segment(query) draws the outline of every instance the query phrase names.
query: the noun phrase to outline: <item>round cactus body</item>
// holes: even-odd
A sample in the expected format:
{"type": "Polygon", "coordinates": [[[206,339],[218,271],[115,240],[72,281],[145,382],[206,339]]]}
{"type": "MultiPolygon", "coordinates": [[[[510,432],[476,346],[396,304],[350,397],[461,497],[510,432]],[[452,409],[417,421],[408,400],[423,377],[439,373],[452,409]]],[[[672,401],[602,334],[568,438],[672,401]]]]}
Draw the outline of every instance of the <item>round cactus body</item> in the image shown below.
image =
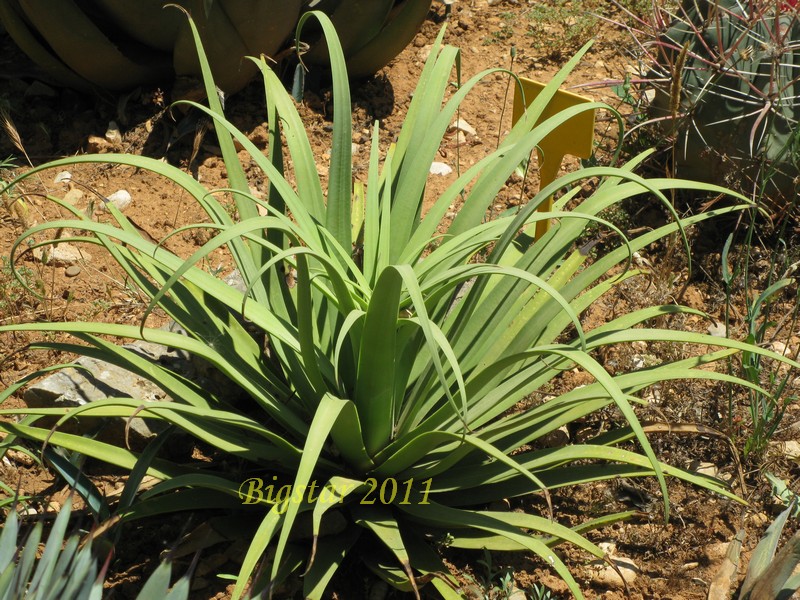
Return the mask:
{"type": "Polygon", "coordinates": [[[678,17],[658,40],[659,56],[653,79],[660,82],[651,112],[676,139],[676,169],[679,175],[729,184],[740,184],[742,189],[754,189],[772,197],[785,197],[794,193],[794,180],[798,174],[795,143],[800,115],[800,21],[796,10],[790,6],[761,0],[684,0],[678,17]]]}
{"type": "MultiPolygon", "coordinates": [[[[138,85],[167,80],[177,75],[199,75],[199,61],[186,17],[174,8],[164,8],[165,0],[0,0],[0,22],[21,49],[55,82],[81,89],[96,87],[114,90],[130,89],[138,85]]],[[[274,57],[290,45],[301,13],[320,9],[331,17],[342,40],[351,75],[366,76],[383,67],[403,49],[418,30],[433,0],[171,0],[191,13],[197,26],[217,84],[224,92],[231,93],[243,87],[258,70],[246,57],[263,55],[274,57]]],[[[311,46],[310,53],[313,62],[326,62],[326,50],[311,46]]]]}

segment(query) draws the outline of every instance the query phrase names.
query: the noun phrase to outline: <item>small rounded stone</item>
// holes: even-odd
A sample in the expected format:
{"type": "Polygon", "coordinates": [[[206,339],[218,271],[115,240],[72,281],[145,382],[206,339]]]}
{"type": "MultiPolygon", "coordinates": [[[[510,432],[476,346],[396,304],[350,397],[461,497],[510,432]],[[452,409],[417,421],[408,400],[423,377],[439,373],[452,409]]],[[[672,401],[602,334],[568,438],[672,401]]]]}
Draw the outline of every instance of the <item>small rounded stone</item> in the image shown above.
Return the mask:
{"type": "Polygon", "coordinates": [[[66,268],[64,274],[65,272],[65,276],[70,277],[74,277],[81,273],[81,269],[78,265],[73,265],[66,268]]]}

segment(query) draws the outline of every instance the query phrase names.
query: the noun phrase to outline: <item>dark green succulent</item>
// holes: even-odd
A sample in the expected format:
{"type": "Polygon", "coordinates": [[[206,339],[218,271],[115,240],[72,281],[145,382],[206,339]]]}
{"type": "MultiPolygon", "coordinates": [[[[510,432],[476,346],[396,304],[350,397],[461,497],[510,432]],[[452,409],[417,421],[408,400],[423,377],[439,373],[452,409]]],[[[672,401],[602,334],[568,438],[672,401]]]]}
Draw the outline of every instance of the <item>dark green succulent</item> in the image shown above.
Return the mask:
{"type": "MultiPolygon", "coordinates": [[[[167,0],[0,0],[0,22],[20,48],[54,81],[81,89],[96,87],[114,90],[129,89],[141,84],[163,81],[178,75],[199,75],[199,65],[186,19],[176,10],[163,8],[167,0]]],[[[228,94],[242,88],[257,72],[255,64],[243,57],[263,55],[274,58],[290,46],[299,16],[312,9],[325,11],[331,17],[342,39],[351,76],[368,76],[384,66],[402,50],[414,36],[429,10],[432,0],[173,0],[172,4],[180,6],[191,13],[199,28],[218,86],[228,94]]],[[[328,53],[312,44],[308,59],[319,62],[326,59],[328,53]]]]}
{"type": "Polygon", "coordinates": [[[657,89],[650,116],[660,121],[676,141],[676,167],[679,175],[737,185],[774,199],[794,195],[794,179],[798,174],[796,159],[797,122],[800,117],[800,24],[796,7],[772,0],[684,0],[674,13],[661,6],[648,24],[651,28],[647,35],[638,39],[650,54],[652,71],[649,78],[657,89]]]}

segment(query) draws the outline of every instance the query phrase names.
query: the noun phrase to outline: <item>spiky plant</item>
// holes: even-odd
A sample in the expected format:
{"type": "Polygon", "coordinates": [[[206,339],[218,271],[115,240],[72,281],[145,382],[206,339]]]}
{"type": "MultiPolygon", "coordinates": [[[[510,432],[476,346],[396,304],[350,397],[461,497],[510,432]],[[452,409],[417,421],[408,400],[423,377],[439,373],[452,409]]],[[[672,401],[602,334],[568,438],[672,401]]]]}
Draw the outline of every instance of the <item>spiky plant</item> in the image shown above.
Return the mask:
{"type": "MultiPolygon", "coordinates": [[[[589,223],[607,224],[598,214],[628,198],[650,193],[668,205],[664,192],[679,187],[724,194],[723,188],[672,179],[645,180],[632,172],[643,156],[622,168],[598,167],[575,173],[545,187],[523,207],[487,221],[485,216],[510,177],[549,133],[580,112],[601,107],[591,102],[542,119],[545,108],[587,47],[555,76],[496,149],[466,170],[423,212],[426,181],[441,144],[467,94],[496,69],[485,70],[454,89],[451,79],[460,53],[436,39],[398,137],[382,158],[377,122],[374,127],[366,187],[354,194],[352,178],[352,114],[344,58],[328,18],[316,12],[331,51],[334,109],[328,185],[323,187],[309,140],[294,103],[264,59],[257,61],[264,80],[271,140],[267,157],[225,118],[202,53],[209,108],[193,105],[213,117],[231,189],[210,191],[180,169],[146,157],[108,154],[72,157],[41,166],[21,176],[80,163],[110,163],[152,170],[186,191],[207,211],[211,223],[188,226],[211,228],[218,234],[187,260],[144,238],[125,216],[108,204],[115,223],[96,222],[59,198],[50,198],[75,218],[35,225],[12,248],[12,263],[21,250],[51,243],[42,234],[63,228],[74,232],[74,241],[102,245],[151,300],[148,312],[158,305],[184,328],[188,335],[133,325],[102,323],[36,323],[1,325],[3,331],[56,331],[73,335],[84,344],[45,340],[34,345],[98,356],[150,379],[172,397],[172,402],[113,397],[72,409],[8,409],[0,415],[29,414],[21,422],[0,421],[0,432],[63,447],[129,469],[138,463],[135,452],[59,430],[66,419],[135,416],[170,422],[226,457],[221,462],[154,460],[147,473],[159,479],[121,518],[214,506],[242,512],[249,544],[234,594],[239,599],[247,586],[270,591],[292,571],[303,572],[304,597],[322,598],[343,561],[351,556],[396,587],[415,592],[428,581],[446,598],[462,598],[439,553],[443,547],[532,552],[554,567],[578,599],[582,591],[553,547],[566,541],[599,558],[605,554],[582,533],[632,514],[608,514],[570,528],[555,521],[550,503],[552,489],[623,477],[653,476],[659,483],[668,515],[667,478],[677,477],[735,500],[725,483],[660,462],[633,407],[648,388],[667,380],[694,378],[759,386],[708,368],[743,349],[797,365],[771,351],[732,340],[647,325],[693,309],[673,305],[645,307],[585,332],[578,315],[609,291],[641,273],[625,268],[634,252],[733,207],[669,223],[629,240],[611,226],[621,242],[594,262],[580,242],[589,223]],[[162,365],[108,341],[107,336],[148,339],[203,357],[250,397],[250,405],[239,406],[162,365]],[[594,356],[600,348],[638,341],[659,341],[722,347],[715,352],[612,376],[594,356]],[[623,424],[575,444],[549,448],[542,440],[560,427],[610,408],[623,424]],[[197,266],[211,251],[226,245],[244,278],[245,291],[232,288],[197,266]],[[269,181],[269,200],[254,198],[233,142],[235,138],[269,181]],[[524,496],[541,499],[545,514],[491,510],[491,502],[524,496]],[[549,396],[560,375],[575,368],[592,376],[594,383],[549,396]],[[518,233],[540,219],[561,221],[535,242],[518,233]],[[574,185],[546,214],[536,210],[556,189],[574,185]],[[578,181],[602,178],[596,191],[580,199],[578,181]],[[232,193],[241,220],[234,222],[219,198],[232,193]],[[453,222],[442,222],[452,202],[464,200],[453,222]],[[60,417],[55,431],[36,422],[46,415],[60,417]],[[334,535],[324,535],[325,525],[338,527],[334,535]]],[[[24,384],[24,380],[0,394],[0,402],[24,384]]]]}
{"type": "MultiPolygon", "coordinates": [[[[20,519],[13,507],[5,518],[0,536],[0,598],[9,599],[46,600],[56,598],[60,600],[100,600],[103,596],[105,577],[111,558],[110,552],[100,558],[96,556],[91,535],[82,543],[82,536],[78,531],[67,536],[71,512],[71,502],[62,508],[55,520],[42,550],[41,545],[44,530],[43,521],[39,520],[24,534],[20,528],[20,519]]],[[[190,588],[190,574],[185,574],[171,587],[171,563],[165,560],[154,572],[148,580],[144,581],[136,600],[148,600],[152,598],[164,598],[170,600],[187,600],[190,588]]]]}
{"type": "MultiPolygon", "coordinates": [[[[179,11],[163,8],[170,0],[0,0],[0,22],[21,49],[55,81],[80,89],[88,89],[94,86],[114,90],[129,89],[141,84],[166,80],[176,75],[200,75],[190,29],[179,11]]],[[[352,77],[370,75],[385,65],[403,49],[416,33],[429,10],[432,0],[174,0],[170,3],[189,9],[201,33],[217,84],[224,91],[230,93],[242,88],[257,72],[256,65],[243,57],[264,55],[273,57],[285,48],[301,14],[313,8],[329,14],[342,38],[352,77]]],[[[323,61],[327,53],[312,46],[310,60],[323,61]]]]}
{"type": "Polygon", "coordinates": [[[645,68],[650,70],[647,83],[656,91],[649,113],[674,140],[676,172],[682,176],[729,184],[774,202],[794,196],[798,154],[797,137],[800,103],[800,22],[794,0],[682,0],[679,5],[663,0],[653,0],[653,13],[638,19],[639,27],[631,29],[645,56],[645,68]]]}

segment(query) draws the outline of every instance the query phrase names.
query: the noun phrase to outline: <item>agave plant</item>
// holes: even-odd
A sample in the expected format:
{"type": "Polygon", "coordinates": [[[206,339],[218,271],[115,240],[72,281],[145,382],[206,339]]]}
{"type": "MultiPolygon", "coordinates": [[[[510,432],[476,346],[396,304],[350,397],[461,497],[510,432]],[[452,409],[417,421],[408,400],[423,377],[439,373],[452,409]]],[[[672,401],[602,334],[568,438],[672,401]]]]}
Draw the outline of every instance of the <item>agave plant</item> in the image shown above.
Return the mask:
{"type": "Polygon", "coordinates": [[[794,501],[768,527],[752,555],[749,562],[746,576],[739,593],[739,600],[756,600],[760,598],[774,598],[778,600],[789,600],[800,587],[800,576],[797,572],[797,568],[800,563],[800,532],[796,532],[776,553],[785,524],[790,516],[797,508],[794,501]]]}
{"type": "Polygon", "coordinates": [[[648,79],[657,91],[649,114],[661,122],[667,132],[675,137],[677,171],[685,176],[732,184],[767,197],[790,199],[795,195],[794,179],[798,174],[797,122],[800,117],[800,55],[797,51],[800,40],[800,22],[795,2],[768,0],[683,0],[678,7],[658,0],[649,19],[640,19],[641,29],[634,32],[652,70],[648,79]]]}
{"type": "MultiPolygon", "coordinates": [[[[80,89],[88,89],[94,86],[114,90],[129,89],[141,84],[163,81],[175,76],[200,74],[191,32],[179,11],[164,9],[167,0],[89,0],[0,0],[0,21],[20,48],[55,81],[80,89]]],[[[342,39],[352,76],[370,76],[397,55],[414,36],[429,10],[432,0],[175,0],[172,4],[191,10],[205,46],[217,84],[223,91],[231,93],[243,87],[257,72],[256,66],[243,57],[264,55],[274,57],[286,44],[301,14],[315,7],[330,15],[342,39]]],[[[324,57],[326,53],[312,48],[311,59],[324,57]]]]}
{"type": "MultiPolygon", "coordinates": [[[[329,19],[313,12],[326,36],[333,76],[334,116],[327,191],[321,183],[312,149],[294,103],[264,59],[254,61],[263,76],[271,140],[267,157],[225,119],[205,55],[199,52],[210,107],[192,104],[213,117],[231,188],[208,191],[186,172],[147,157],[109,154],[72,157],[35,168],[8,185],[12,186],[44,169],[84,163],[130,165],[159,174],[187,192],[206,210],[211,223],[186,226],[212,228],[217,235],[186,260],[143,238],[122,213],[108,206],[117,224],[95,222],[54,196],[50,199],[76,217],[31,227],[12,247],[12,260],[25,248],[45,244],[43,233],[62,229],[76,232],[74,241],[102,245],[151,300],[148,311],[161,306],[189,335],[140,326],[99,323],[34,323],[1,326],[0,331],[55,331],[71,333],[81,344],[44,340],[34,345],[101,357],[153,381],[172,397],[171,403],[114,397],[73,409],[8,409],[0,414],[28,414],[20,423],[0,421],[0,432],[63,447],[127,469],[137,463],[134,451],[57,430],[67,419],[136,416],[170,422],[229,458],[221,463],[178,464],[165,459],[154,460],[147,472],[162,481],[129,507],[122,519],[212,505],[245,511],[255,528],[236,585],[237,599],[247,589],[270,590],[293,571],[303,571],[304,598],[321,598],[344,559],[359,560],[390,584],[416,592],[428,582],[445,598],[461,597],[441,558],[442,547],[527,551],[541,557],[562,576],[577,599],[582,590],[552,547],[568,541],[596,557],[605,556],[582,532],[631,515],[609,514],[571,529],[557,522],[546,507],[542,514],[487,510],[492,501],[533,495],[547,507],[553,490],[599,480],[654,475],[662,489],[668,514],[667,477],[677,477],[735,500],[725,483],[659,462],[633,407],[647,387],[666,380],[696,378],[758,387],[708,367],[742,349],[791,362],[763,348],[686,331],[649,327],[651,320],[693,310],[672,305],[643,308],[585,332],[578,317],[590,304],[639,272],[629,269],[607,278],[614,266],[627,264],[633,252],[732,207],[676,221],[627,241],[620,233],[620,245],[592,262],[577,243],[588,224],[605,223],[598,213],[628,198],[648,192],[668,204],[663,193],[680,186],[720,193],[722,188],[672,179],[645,180],[632,172],[641,156],[623,168],[591,167],[546,186],[521,209],[486,222],[485,215],[507,180],[547,134],[578,112],[600,107],[593,103],[571,108],[539,123],[542,112],[586,47],[547,86],[495,151],[464,171],[423,215],[426,179],[443,137],[468,93],[495,68],[482,72],[453,90],[450,79],[459,51],[436,40],[396,143],[382,156],[375,124],[365,189],[352,183],[350,98],[344,56],[329,19]],[[251,397],[252,405],[234,405],[172,371],[106,340],[108,336],[155,341],[200,356],[251,397]],[[720,346],[717,352],[611,376],[593,356],[599,348],[639,340],[720,346]],[[615,410],[624,426],[575,444],[547,448],[541,440],[560,427],[604,409],[615,410]],[[242,293],[197,266],[213,249],[228,247],[246,285],[242,293]],[[252,195],[234,146],[237,140],[270,181],[267,201],[252,195]],[[566,368],[589,372],[596,382],[543,399],[542,394],[566,368]],[[582,199],[576,186],[545,213],[535,209],[556,190],[587,178],[604,179],[595,192],[582,199]],[[540,219],[560,220],[540,239],[528,244],[517,232],[540,219]],[[235,200],[239,219],[234,222],[218,196],[228,194],[235,200]],[[451,203],[464,201],[453,222],[442,221],[451,203]],[[36,424],[47,414],[59,417],[55,430],[36,424]],[[321,535],[326,525],[339,523],[336,535],[321,535]]],[[[0,402],[25,383],[21,381],[0,395],[0,402]]]]}
{"type": "MultiPolygon", "coordinates": [[[[43,531],[43,523],[40,519],[26,534],[21,544],[18,539],[20,535],[20,522],[16,510],[10,510],[4,521],[0,538],[0,598],[43,600],[55,598],[62,600],[101,600],[104,590],[105,574],[111,557],[104,558],[102,566],[98,561],[91,536],[82,545],[80,533],[73,533],[65,538],[72,512],[71,503],[62,508],[55,520],[43,548],[39,554],[43,531]]],[[[165,560],[143,584],[137,599],[166,598],[173,600],[186,600],[190,590],[190,575],[184,575],[171,587],[171,563],[165,560]]]]}

